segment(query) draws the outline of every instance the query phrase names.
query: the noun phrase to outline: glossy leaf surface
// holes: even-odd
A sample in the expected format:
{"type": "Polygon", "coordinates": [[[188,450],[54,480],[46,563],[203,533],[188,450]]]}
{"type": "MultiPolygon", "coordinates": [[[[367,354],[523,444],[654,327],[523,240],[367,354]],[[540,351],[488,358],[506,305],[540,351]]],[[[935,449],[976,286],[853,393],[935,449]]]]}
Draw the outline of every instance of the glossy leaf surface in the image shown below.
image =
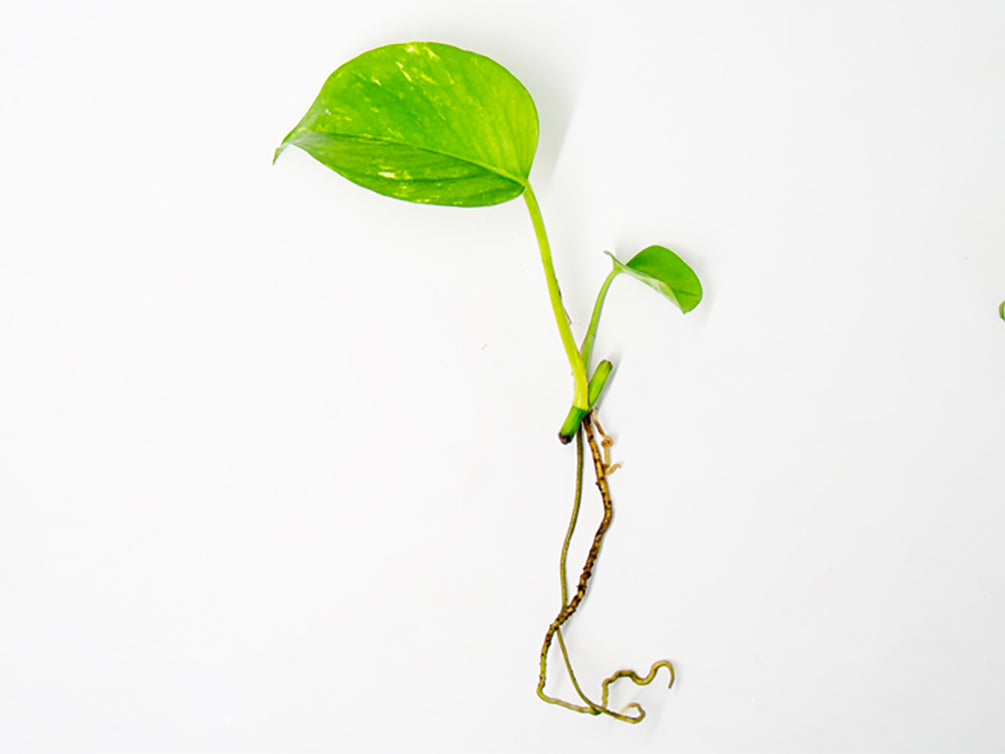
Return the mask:
{"type": "Polygon", "coordinates": [[[520,82],[502,66],[486,57],[444,44],[419,42],[385,46],[364,53],[341,66],[328,78],[314,104],[277,150],[276,157],[288,146],[295,145],[353,182],[384,195],[414,202],[456,206],[485,206],[510,200],[523,193],[537,146],[538,120],[534,101],[520,82]]]}
{"type": "Polygon", "coordinates": [[[683,313],[687,313],[696,307],[702,298],[702,287],[696,274],[678,255],[665,247],[654,245],[644,249],[631,258],[627,264],[622,263],[609,253],[617,270],[629,274],[658,291],[680,308],[683,313]]]}

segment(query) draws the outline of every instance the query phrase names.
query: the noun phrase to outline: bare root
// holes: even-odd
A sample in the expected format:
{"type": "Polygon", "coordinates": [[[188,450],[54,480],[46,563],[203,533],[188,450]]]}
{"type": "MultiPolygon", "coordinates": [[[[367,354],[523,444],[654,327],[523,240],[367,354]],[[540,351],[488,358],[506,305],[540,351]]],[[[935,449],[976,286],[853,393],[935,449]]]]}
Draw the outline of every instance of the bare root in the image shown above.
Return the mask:
{"type": "Polygon", "coordinates": [[[632,670],[619,670],[603,682],[601,704],[591,701],[582,690],[573,671],[561,629],[576,611],[584,598],[605,536],[613,517],[613,507],[607,477],[621,465],[611,463],[610,453],[614,440],[606,434],[596,418],[596,412],[592,411],[583,419],[582,426],[577,432],[577,474],[576,495],[572,515],[563,546],[560,566],[563,606],[546,631],[540,655],[540,670],[537,691],[539,697],[545,701],[578,712],[595,715],[604,714],[624,722],[635,724],[643,720],[646,712],[637,702],[629,703],[619,712],[608,708],[609,685],[622,678],[628,678],[640,686],[649,685],[655,678],[660,667],[666,667],[670,674],[669,689],[673,685],[675,678],[674,668],[668,660],[662,660],[653,664],[648,675],[642,678],[632,670]],[[569,600],[566,579],[566,561],[569,545],[577,522],[582,491],[583,459],[583,437],[584,433],[591,452],[596,481],[603,505],[603,515],[588,553],[573,597],[569,600]],[[571,681],[583,704],[577,704],[549,696],[545,692],[548,653],[556,636],[571,681]],[[601,439],[599,448],[594,433],[594,424],[601,439]]]}

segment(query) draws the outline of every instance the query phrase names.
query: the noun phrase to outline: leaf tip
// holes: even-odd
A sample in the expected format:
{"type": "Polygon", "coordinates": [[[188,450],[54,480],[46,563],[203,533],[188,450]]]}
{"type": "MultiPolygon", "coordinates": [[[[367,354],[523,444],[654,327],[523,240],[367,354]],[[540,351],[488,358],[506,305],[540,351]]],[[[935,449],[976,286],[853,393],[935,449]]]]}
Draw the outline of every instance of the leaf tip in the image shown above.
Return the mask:
{"type": "Polygon", "coordinates": [[[698,289],[697,294],[692,294],[686,297],[678,296],[678,302],[683,314],[686,314],[694,310],[700,304],[703,299],[703,291],[700,286],[700,282],[696,281],[698,289]]]}

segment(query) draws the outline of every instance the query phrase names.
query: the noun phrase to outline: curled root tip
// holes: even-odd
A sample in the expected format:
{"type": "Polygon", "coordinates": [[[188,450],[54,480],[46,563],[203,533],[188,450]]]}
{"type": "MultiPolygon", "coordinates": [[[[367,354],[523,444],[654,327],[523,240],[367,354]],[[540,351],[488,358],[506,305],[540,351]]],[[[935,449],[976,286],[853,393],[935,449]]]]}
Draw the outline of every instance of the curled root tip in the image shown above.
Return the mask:
{"type": "Polygon", "coordinates": [[[633,702],[623,707],[619,714],[625,718],[625,721],[634,724],[641,722],[647,714],[640,704],[633,702]],[[637,715],[628,714],[630,710],[635,710],[637,715]]]}
{"type": "MultiPolygon", "coordinates": [[[[649,685],[655,678],[660,668],[666,667],[671,677],[666,688],[671,689],[675,681],[675,673],[672,663],[666,659],[653,663],[648,674],[644,677],[640,677],[635,671],[630,669],[618,671],[602,682],[602,706],[607,707],[610,685],[621,678],[627,678],[639,686],[649,685]]],[[[645,717],[645,711],[638,703],[631,703],[622,710],[622,714],[632,722],[639,722],[645,717]],[[632,708],[636,709],[639,713],[638,717],[633,717],[625,713],[632,708]]]]}

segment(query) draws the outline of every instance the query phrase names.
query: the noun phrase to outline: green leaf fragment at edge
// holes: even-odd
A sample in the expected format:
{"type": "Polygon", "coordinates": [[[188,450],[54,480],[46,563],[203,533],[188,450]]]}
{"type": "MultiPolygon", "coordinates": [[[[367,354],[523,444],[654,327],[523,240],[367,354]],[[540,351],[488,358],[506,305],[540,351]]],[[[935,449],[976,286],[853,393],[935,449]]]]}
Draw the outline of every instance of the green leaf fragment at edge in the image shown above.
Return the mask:
{"type": "Polygon", "coordinates": [[[465,207],[487,206],[511,200],[525,191],[538,141],[538,115],[533,100],[522,84],[506,69],[489,58],[445,44],[416,42],[384,46],[359,55],[333,72],[305,116],[284,140],[276,153],[276,158],[289,145],[297,146],[354,183],[384,195],[412,202],[465,207]]]}
{"type": "Polygon", "coordinates": [[[659,292],[680,308],[684,314],[692,310],[701,302],[703,292],[700,281],[694,271],[674,252],[662,246],[653,245],[644,249],[631,258],[627,264],[621,262],[612,254],[606,252],[611,258],[616,270],[629,274],[659,292]]]}

